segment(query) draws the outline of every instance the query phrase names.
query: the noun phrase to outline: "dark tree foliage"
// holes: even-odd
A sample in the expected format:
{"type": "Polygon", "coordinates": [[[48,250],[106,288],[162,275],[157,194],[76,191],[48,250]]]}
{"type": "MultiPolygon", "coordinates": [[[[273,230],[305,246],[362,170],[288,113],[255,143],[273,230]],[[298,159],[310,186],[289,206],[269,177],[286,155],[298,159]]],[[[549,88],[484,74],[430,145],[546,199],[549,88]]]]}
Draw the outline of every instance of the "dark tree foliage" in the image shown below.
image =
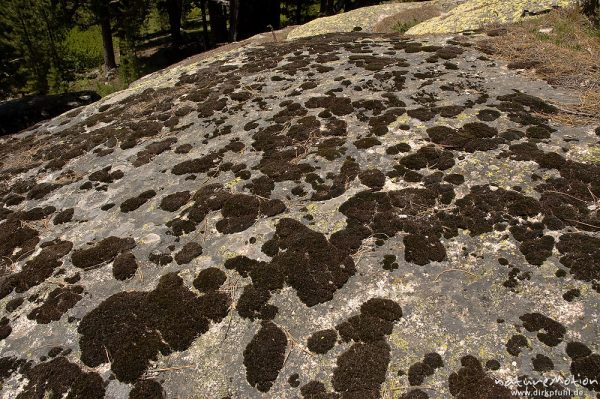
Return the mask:
{"type": "Polygon", "coordinates": [[[26,90],[43,94],[47,93],[51,90],[58,92],[68,77],[69,71],[65,61],[63,42],[66,33],[69,27],[69,19],[72,14],[65,1],[45,0],[5,0],[0,9],[0,24],[3,28],[1,39],[1,45],[8,54],[9,71],[14,70],[16,67],[10,67],[10,62],[19,62],[26,80],[26,90]]]}
{"type": "MultiPolygon", "coordinates": [[[[200,18],[194,22],[203,31],[199,39],[204,43],[201,47],[207,49],[229,42],[242,40],[257,34],[279,29],[282,19],[289,24],[301,24],[319,15],[327,15],[381,2],[375,0],[101,0],[1,0],[0,5],[0,99],[22,94],[45,94],[66,91],[78,73],[84,73],[93,67],[88,59],[84,60],[65,43],[75,27],[84,31],[95,25],[100,28],[104,70],[109,71],[118,67],[122,81],[128,83],[140,77],[143,68],[137,55],[143,40],[150,39],[142,35],[153,11],[152,19],[168,22],[172,58],[176,58],[176,52],[187,50],[191,41],[199,38],[183,32],[185,18],[193,7],[198,7],[200,18]],[[119,45],[119,66],[115,55],[115,36],[119,45]]],[[[98,58],[90,58],[93,64],[98,58]]]]}
{"type": "Polygon", "coordinates": [[[172,43],[172,45],[176,47],[180,46],[183,42],[183,38],[181,32],[181,28],[184,0],[159,0],[157,3],[159,10],[165,12],[168,16],[170,32],[172,43]]]}
{"type": "Polygon", "coordinates": [[[600,27],[600,0],[582,0],[581,5],[583,13],[590,18],[595,25],[600,27]]]}
{"type": "Polygon", "coordinates": [[[115,13],[116,27],[116,34],[120,40],[120,51],[121,55],[120,64],[120,73],[123,80],[128,83],[140,78],[141,68],[137,53],[137,45],[141,38],[141,29],[148,14],[150,9],[150,0],[113,0],[115,13]]]}
{"type": "Polygon", "coordinates": [[[239,1],[239,10],[237,32],[237,39],[244,39],[259,33],[265,32],[271,29],[279,29],[280,23],[281,4],[279,0],[253,0],[252,2],[244,1],[239,1]]]}

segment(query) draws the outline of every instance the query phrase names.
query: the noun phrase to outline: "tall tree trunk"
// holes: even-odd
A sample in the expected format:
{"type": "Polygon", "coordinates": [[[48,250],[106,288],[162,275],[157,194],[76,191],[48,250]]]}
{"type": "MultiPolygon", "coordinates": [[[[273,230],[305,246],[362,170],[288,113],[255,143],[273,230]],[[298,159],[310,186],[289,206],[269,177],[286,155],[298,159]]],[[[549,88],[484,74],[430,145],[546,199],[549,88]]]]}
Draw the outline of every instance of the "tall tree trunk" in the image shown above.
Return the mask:
{"type": "Polygon", "coordinates": [[[23,33],[25,44],[28,49],[29,53],[28,61],[33,72],[35,81],[35,89],[38,94],[47,94],[49,90],[48,75],[49,67],[44,56],[42,54],[38,54],[38,49],[31,40],[31,36],[27,28],[28,24],[25,19],[20,10],[17,10],[17,16],[23,33]]]}
{"type": "Polygon", "coordinates": [[[600,0],[583,0],[581,5],[583,13],[590,18],[592,22],[600,26],[600,0]]]}
{"type": "Polygon", "coordinates": [[[210,42],[208,28],[207,17],[206,4],[206,0],[201,0],[200,5],[201,13],[202,17],[203,35],[204,40],[205,50],[208,50],[210,47],[210,42]]]}
{"type": "Polygon", "coordinates": [[[334,14],[334,4],[335,0],[321,0],[320,7],[320,14],[329,16],[334,14]]]}
{"type": "Polygon", "coordinates": [[[219,4],[213,1],[208,1],[208,10],[210,21],[211,35],[215,44],[227,42],[228,40],[228,35],[225,16],[222,5],[219,4]]]}
{"type": "Polygon", "coordinates": [[[166,5],[169,18],[170,30],[172,41],[173,46],[177,47],[182,44],[181,28],[182,8],[183,5],[182,0],[167,0],[166,5]]]}
{"type": "Polygon", "coordinates": [[[301,24],[302,14],[302,10],[303,0],[296,0],[295,20],[296,24],[301,24]]]}
{"type": "Polygon", "coordinates": [[[102,16],[100,21],[102,40],[103,46],[104,66],[106,70],[114,69],[117,67],[115,57],[110,16],[107,12],[106,14],[102,16]]]}
{"type": "Polygon", "coordinates": [[[237,41],[238,31],[239,4],[239,0],[230,0],[230,28],[229,37],[231,43],[237,41]]]}

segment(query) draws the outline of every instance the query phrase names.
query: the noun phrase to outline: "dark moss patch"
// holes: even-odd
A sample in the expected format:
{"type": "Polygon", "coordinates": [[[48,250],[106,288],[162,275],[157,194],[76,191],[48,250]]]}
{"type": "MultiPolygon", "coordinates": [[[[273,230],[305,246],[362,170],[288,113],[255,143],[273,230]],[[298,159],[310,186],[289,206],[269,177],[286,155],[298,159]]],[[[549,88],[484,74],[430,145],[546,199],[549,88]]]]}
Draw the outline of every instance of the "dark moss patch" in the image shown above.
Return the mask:
{"type": "Polygon", "coordinates": [[[172,145],[177,142],[177,138],[173,137],[170,137],[158,142],[154,142],[146,146],[144,150],[141,151],[136,154],[136,158],[133,162],[133,165],[136,167],[146,164],[153,160],[156,156],[166,151],[170,150],[172,145]]]}
{"type": "Polygon", "coordinates": [[[565,350],[568,356],[573,359],[583,358],[591,355],[592,351],[584,344],[580,342],[568,342],[566,346],[565,350]]]}
{"type": "Polygon", "coordinates": [[[188,143],[189,144],[183,144],[175,148],[174,152],[177,154],[186,154],[190,152],[193,148],[193,146],[192,145],[188,143]]]}
{"type": "Polygon", "coordinates": [[[600,392],[600,354],[592,353],[585,345],[581,344],[576,348],[572,346],[571,348],[567,347],[567,353],[571,353],[570,357],[572,358],[570,369],[571,373],[579,379],[583,380],[587,378],[590,382],[585,385],[586,388],[593,391],[600,392]]]}
{"type": "Polygon", "coordinates": [[[477,117],[480,120],[485,122],[489,122],[493,121],[497,119],[501,116],[501,113],[495,110],[491,109],[483,109],[478,112],[477,117]]]}
{"type": "Polygon", "coordinates": [[[379,190],[384,187],[385,181],[385,175],[378,169],[369,169],[361,172],[358,176],[362,184],[367,186],[374,190],[379,190]]]}
{"type": "Polygon", "coordinates": [[[373,137],[368,137],[360,139],[354,141],[354,145],[359,149],[367,149],[377,145],[380,145],[381,143],[377,138],[373,137]]]}
{"type": "Polygon", "coordinates": [[[530,332],[537,332],[537,338],[543,343],[549,346],[556,346],[562,342],[567,329],[558,322],[550,318],[539,313],[527,313],[519,317],[523,322],[523,327],[530,332]]]}
{"type": "Polygon", "coordinates": [[[411,386],[415,386],[422,385],[425,379],[425,377],[433,375],[434,371],[430,366],[422,362],[418,362],[411,365],[408,372],[408,379],[411,386]]]}
{"type": "Polygon", "coordinates": [[[459,174],[449,174],[444,177],[444,181],[446,181],[452,184],[456,185],[460,185],[464,183],[465,179],[463,175],[459,174]]]}
{"type": "Polygon", "coordinates": [[[0,320],[0,340],[3,340],[9,336],[12,332],[12,328],[9,323],[9,319],[6,317],[2,317],[0,320]]]}
{"type": "Polygon", "coordinates": [[[541,354],[537,354],[536,357],[531,359],[534,370],[539,372],[543,372],[550,371],[554,369],[554,364],[550,358],[546,356],[541,354]]]}
{"type": "Polygon", "coordinates": [[[195,279],[194,278],[193,284],[195,288],[202,292],[216,291],[221,287],[226,280],[226,276],[224,272],[215,267],[211,267],[201,271],[195,279]]]}
{"type": "Polygon", "coordinates": [[[531,276],[531,272],[521,272],[521,270],[513,266],[509,272],[507,280],[503,282],[503,286],[508,287],[512,292],[517,292],[517,288],[520,280],[525,280],[525,279],[529,280],[531,276]]]}
{"type": "Polygon", "coordinates": [[[520,334],[516,334],[511,337],[506,344],[507,352],[513,356],[517,356],[521,353],[521,348],[526,347],[530,347],[526,337],[520,334]]]}
{"type": "Polygon", "coordinates": [[[401,152],[409,152],[411,149],[410,145],[406,143],[399,143],[386,149],[386,154],[391,155],[395,155],[401,152]]]}
{"type": "Polygon", "coordinates": [[[317,201],[321,201],[337,197],[343,194],[346,190],[346,186],[357,177],[360,171],[360,167],[356,161],[353,158],[349,157],[343,163],[339,174],[334,176],[332,175],[327,176],[333,180],[331,185],[323,184],[324,180],[319,176],[315,174],[311,174],[307,175],[306,180],[316,191],[310,200],[317,201]]]}
{"type": "Polygon", "coordinates": [[[149,261],[159,266],[165,266],[169,264],[173,261],[173,257],[168,253],[155,252],[151,252],[148,257],[149,261]]]}
{"type": "Polygon", "coordinates": [[[396,256],[394,255],[385,255],[382,263],[383,267],[384,270],[388,270],[391,271],[395,270],[399,268],[399,264],[396,261],[396,256]]]}
{"type": "Polygon", "coordinates": [[[462,113],[465,109],[466,107],[458,105],[448,105],[450,106],[445,106],[435,107],[434,111],[443,117],[448,118],[452,118],[457,116],[462,113]]]}
{"type": "Polygon", "coordinates": [[[216,227],[219,232],[226,234],[230,234],[243,231],[252,226],[258,218],[259,214],[263,214],[267,216],[274,216],[286,210],[285,206],[281,200],[263,200],[257,197],[241,194],[231,195],[231,196],[224,201],[221,211],[223,218],[216,223],[216,227]]]}
{"type": "Polygon", "coordinates": [[[56,240],[41,244],[42,249],[40,253],[32,259],[26,262],[20,272],[12,274],[5,279],[0,284],[0,298],[4,298],[14,290],[17,292],[24,292],[31,288],[40,284],[52,275],[56,269],[63,265],[60,259],[70,252],[73,246],[71,242],[65,241],[56,240]]]}
{"type": "Polygon", "coordinates": [[[465,51],[461,48],[456,46],[444,46],[444,47],[437,49],[435,52],[436,55],[441,58],[447,60],[455,58],[463,53],[465,51]]]}
{"type": "Polygon", "coordinates": [[[39,183],[32,187],[27,194],[27,199],[40,200],[47,196],[51,192],[59,188],[60,186],[59,184],[47,183],[39,183]]]}
{"type": "Polygon", "coordinates": [[[3,201],[6,206],[15,206],[19,204],[26,199],[22,196],[11,192],[3,198],[3,201]]]}
{"type": "Polygon", "coordinates": [[[429,397],[426,392],[423,391],[419,389],[413,389],[399,397],[399,399],[429,399],[429,397]]]}
{"type": "Polygon", "coordinates": [[[160,209],[164,210],[168,212],[173,212],[177,210],[186,204],[190,200],[191,196],[190,191],[182,191],[165,196],[161,201],[160,206],[159,204],[160,209]]]}
{"type": "Polygon", "coordinates": [[[154,190],[148,190],[143,192],[137,196],[126,200],[120,205],[121,212],[127,213],[133,211],[137,209],[157,194],[154,190]]]}
{"type": "Polygon", "coordinates": [[[471,188],[471,192],[464,197],[456,201],[459,213],[464,218],[462,222],[473,236],[493,231],[494,224],[502,223],[508,223],[515,217],[531,217],[540,213],[540,205],[534,198],[525,196],[519,192],[501,189],[492,190],[489,185],[484,186],[475,186],[471,188]]]}
{"type": "Polygon", "coordinates": [[[428,365],[430,367],[435,370],[435,369],[440,368],[444,366],[444,363],[442,357],[438,353],[433,352],[429,353],[428,353],[424,356],[423,363],[428,365]]]}
{"type": "Polygon", "coordinates": [[[74,214],[74,210],[73,208],[69,208],[60,212],[54,217],[53,222],[56,225],[67,223],[71,221],[74,214]]]}
{"type": "Polygon", "coordinates": [[[429,108],[422,107],[416,109],[408,110],[407,113],[411,118],[415,118],[419,120],[424,122],[433,119],[436,114],[436,113],[433,109],[429,108]]]}
{"type": "Polygon", "coordinates": [[[355,341],[372,342],[380,340],[385,336],[391,334],[394,322],[400,319],[402,315],[402,310],[398,304],[390,300],[379,298],[372,298],[361,305],[361,314],[351,317],[346,321],[336,327],[344,341],[354,340],[355,341]]]}
{"type": "Polygon", "coordinates": [[[203,250],[202,246],[198,243],[194,242],[186,243],[178,253],[176,253],[174,258],[178,265],[191,263],[190,262],[194,259],[202,254],[203,250]]]}
{"type": "Polygon", "coordinates": [[[526,135],[528,138],[535,139],[547,139],[551,137],[552,130],[548,127],[541,125],[536,125],[530,127],[526,129],[526,135]]]}
{"type": "Polygon", "coordinates": [[[513,398],[510,389],[501,385],[495,383],[494,379],[485,372],[479,360],[473,356],[469,355],[461,358],[461,367],[458,372],[454,372],[448,378],[450,395],[458,399],[469,399],[473,398],[488,399],[509,399],[513,398]]]}
{"type": "Polygon", "coordinates": [[[172,174],[179,175],[195,173],[206,173],[212,170],[217,167],[221,160],[222,155],[217,153],[212,153],[200,158],[199,158],[182,162],[176,165],[172,169],[172,174]]]}
{"type": "Polygon", "coordinates": [[[88,176],[89,181],[109,184],[115,181],[120,179],[124,176],[123,172],[119,170],[111,171],[112,167],[108,166],[104,168],[96,171],[92,173],[88,176]]]}
{"type": "Polygon", "coordinates": [[[380,340],[375,342],[361,343],[363,342],[353,344],[349,349],[338,357],[337,362],[337,366],[334,370],[332,384],[335,391],[340,392],[342,399],[361,398],[378,398],[381,384],[385,381],[387,369],[390,359],[390,346],[384,341],[380,340]]]}
{"type": "Polygon", "coordinates": [[[320,354],[324,354],[333,348],[337,340],[337,331],[331,329],[314,332],[308,339],[307,342],[307,348],[312,352],[320,354]]]}
{"type": "Polygon", "coordinates": [[[497,360],[493,359],[489,360],[488,360],[485,365],[486,369],[491,370],[499,370],[501,366],[499,362],[497,360]]]}
{"type": "Polygon", "coordinates": [[[561,254],[560,262],[570,269],[570,273],[577,279],[587,281],[600,280],[600,239],[581,233],[568,233],[561,236],[557,245],[557,248],[561,254]]]}
{"type": "Polygon", "coordinates": [[[253,285],[248,285],[244,287],[241,295],[238,300],[236,308],[240,317],[247,318],[251,320],[257,319],[268,320],[273,320],[278,311],[278,308],[272,305],[268,304],[271,295],[269,291],[262,288],[258,288],[253,285]]]}
{"type": "Polygon", "coordinates": [[[73,252],[71,259],[74,266],[79,268],[86,269],[90,268],[110,262],[120,253],[134,248],[136,244],[134,238],[120,238],[111,236],[102,240],[90,248],[81,248],[73,252]]]}
{"type": "Polygon", "coordinates": [[[288,383],[291,387],[296,388],[300,385],[299,373],[294,373],[290,375],[288,379],[288,383]]]}
{"type": "Polygon", "coordinates": [[[31,227],[22,225],[18,220],[7,220],[0,225],[0,265],[5,266],[15,261],[25,254],[33,250],[39,241],[39,232],[31,227]]]}
{"type": "Polygon", "coordinates": [[[409,234],[402,239],[405,247],[405,259],[418,265],[425,265],[432,261],[440,262],[446,259],[446,250],[436,237],[432,237],[425,235],[409,234]]]}
{"type": "Polygon", "coordinates": [[[403,157],[399,163],[409,169],[418,170],[427,167],[434,168],[440,170],[446,170],[454,166],[455,162],[453,158],[453,154],[449,151],[444,150],[431,146],[426,146],[420,148],[416,153],[403,157]]]}
{"type": "Polygon", "coordinates": [[[113,203],[109,203],[102,205],[100,209],[103,211],[107,211],[113,208],[116,205],[113,203]]]}
{"type": "Polygon", "coordinates": [[[530,111],[544,113],[554,114],[559,110],[554,106],[549,104],[537,97],[518,92],[511,94],[497,97],[498,100],[508,102],[522,106],[528,107],[530,111]]]}
{"type": "Polygon", "coordinates": [[[303,399],[338,399],[340,398],[339,394],[333,393],[328,393],[324,384],[320,382],[316,381],[311,381],[301,387],[301,392],[303,399]]]}
{"type": "Polygon", "coordinates": [[[118,280],[126,280],[134,276],[138,268],[138,265],[135,256],[130,252],[123,252],[116,257],[113,263],[113,276],[118,280]]]}
{"type": "Polygon", "coordinates": [[[324,108],[328,110],[332,113],[337,116],[341,116],[346,115],[352,113],[354,109],[350,98],[342,97],[314,97],[305,102],[305,106],[308,108],[324,108]]]}
{"type": "Polygon", "coordinates": [[[25,221],[35,221],[45,219],[56,211],[56,208],[52,206],[47,206],[45,207],[37,207],[30,209],[26,211],[19,211],[15,212],[8,217],[11,219],[17,219],[25,221]]]}
{"type": "Polygon", "coordinates": [[[246,185],[245,187],[249,188],[252,193],[260,197],[267,198],[271,195],[272,190],[274,189],[275,185],[272,179],[267,176],[262,176],[252,180],[250,184],[246,185]]]}
{"type": "Polygon", "coordinates": [[[246,368],[246,378],[250,385],[262,392],[268,392],[276,379],[280,370],[283,366],[287,344],[287,338],[285,333],[273,323],[268,321],[263,321],[260,329],[247,346],[244,351],[244,365],[246,368]]]}
{"type": "MultiPolygon", "coordinates": [[[[519,247],[519,249],[529,263],[533,265],[539,266],[552,255],[552,251],[554,247],[554,239],[548,235],[524,240],[519,247]]],[[[511,229],[513,236],[517,237],[514,233],[515,229],[511,229]]]]}
{"type": "Polygon", "coordinates": [[[214,292],[198,297],[185,287],[181,278],[174,273],[170,273],[161,277],[155,290],[147,292],[123,292],[111,296],[84,317],[79,324],[81,359],[88,367],[96,367],[111,360],[111,368],[119,380],[125,382],[132,382],[138,379],[148,367],[150,360],[156,360],[158,353],[166,355],[174,351],[182,351],[188,348],[196,337],[208,331],[210,322],[219,322],[227,315],[231,298],[227,294],[214,292]]]}
{"type": "Polygon", "coordinates": [[[22,374],[27,373],[25,372],[31,368],[31,362],[26,360],[13,357],[0,357],[0,383],[4,383],[4,380],[17,373],[22,374]]]}
{"type": "Polygon", "coordinates": [[[497,130],[483,123],[477,122],[472,123],[468,123],[459,129],[454,129],[444,126],[438,126],[427,129],[427,132],[432,141],[443,146],[455,149],[459,149],[467,152],[486,151],[497,148],[498,145],[503,141],[495,137],[499,134],[497,130]]]}
{"type": "Polygon", "coordinates": [[[18,309],[20,305],[24,302],[24,298],[22,297],[18,297],[8,301],[5,306],[6,312],[11,313],[18,309]]]}
{"type": "Polygon", "coordinates": [[[572,302],[573,301],[577,298],[580,297],[581,294],[579,289],[570,289],[563,294],[563,299],[568,302],[572,302]]]}
{"type": "Polygon", "coordinates": [[[345,284],[349,277],[355,273],[354,263],[350,257],[329,242],[324,235],[311,230],[296,220],[286,218],[279,221],[274,237],[263,245],[263,251],[272,246],[272,250],[266,251],[273,257],[271,264],[284,273],[286,283],[296,289],[299,298],[309,307],[332,299],[334,292],[345,284]]]}
{"type": "Polygon", "coordinates": [[[249,258],[245,256],[238,256],[233,258],[227,259],[225,263],[225,268],[229,270],[235,270],[243,277],[248,277],[251,271],[255,268],[261,266],[264,262],[257,261],[249,258]]]}
{"type": "Polygon", "coordinates": [[[39,324],[47,324],[53,321],[57,321],[82,298],[83,287],[79,286],[58,287],[50,293],[42,305],[32,310],[27,316],[30,320],[34,320],[39,324]]]}
{"type": "Polygon", "coordinates": [[[75,364],[70,362],[64,357],[58,357],[48,362],[39,364],[24,372],[28,380],[27,384],[17,397],[19,399],[30,399],[46,397],[56,398],[65,396],[74,399],[100,399],[104,398],[105,392],[103,381],[99,374],[91,372],[84,372],[75,364]]]}
{"type": "Polygon", "coordinates": [[[149,379],[142,379],[137,381],[132,389],[129,394],[129,399],[164,399],[166,396],[161,384],[158,381],[149,379]]]}

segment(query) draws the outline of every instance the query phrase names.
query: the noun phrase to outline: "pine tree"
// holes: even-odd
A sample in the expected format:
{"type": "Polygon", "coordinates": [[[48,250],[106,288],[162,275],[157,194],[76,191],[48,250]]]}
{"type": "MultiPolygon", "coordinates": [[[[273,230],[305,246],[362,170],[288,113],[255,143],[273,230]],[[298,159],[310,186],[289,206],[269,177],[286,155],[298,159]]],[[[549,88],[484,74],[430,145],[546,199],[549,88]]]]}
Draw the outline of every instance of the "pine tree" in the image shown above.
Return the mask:
{"type": "Polygon", "coordinates": [[[93,22],[100,25],[103,45],[104,68],[107,70],[111,70],[117,67],[115,56],[113,40],[112,17],[113,11],[109,2],[105,0],[89,0],[87,5],[94,16],[95,21],[93,22]]]}
{"type": "Polygon", "coordinates": [[[121,77],[125,82],[129,83],[139,78],[141,73],[141,68],[136,49],[137,45],[141,38],[140,31],[149,12],[150,6],[150,0],[112,0],[115,12],[115,22],[116,34],[120,40],[120,71],[121,77]]]}
{"type": "Polygon", "coordinates": [[[65,13],[64,3],[50,0],[5,0],[0,17],[5,28],[2,41],[4,46],[20,56],[24,62],[24,72],[27,76],[28,85],[27,89],[44,95],[50,91],[61,91],[70,73],[69,66],[65,61],[65,51],[63,43],[68,27],[66,22],[68,17],[65,13]]]}

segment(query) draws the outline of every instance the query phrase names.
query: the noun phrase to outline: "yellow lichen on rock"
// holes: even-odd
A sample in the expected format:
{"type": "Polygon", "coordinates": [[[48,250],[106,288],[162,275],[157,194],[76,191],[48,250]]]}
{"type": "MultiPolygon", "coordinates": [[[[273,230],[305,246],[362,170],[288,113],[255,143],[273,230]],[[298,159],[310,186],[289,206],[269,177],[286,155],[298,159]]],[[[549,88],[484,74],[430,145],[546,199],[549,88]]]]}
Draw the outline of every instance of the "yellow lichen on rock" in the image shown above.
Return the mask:
{"type": "Polygon", "coordinates": [[[386,4],[361,8],[333,16],[319,18],[293,29],[286,38],[289,40],[329,33],[340,32],[350,32],[359,26],[363,32],[371,32],[371,30],[379,21],[396,13],[421,6],[422,4],[415,2],[405,3],[386,4]]]}
{"type": "Polygon", "coordinates": [[[534,15],[556,7],[565,7],[575,3],[573,0],[471,0],[454,8],[447,13],[421,23],[413,27],[406,32],[409,35],[442,34],[459,32],[478,29],[489,24],[516,22],[530,15],[534,15]]]}

